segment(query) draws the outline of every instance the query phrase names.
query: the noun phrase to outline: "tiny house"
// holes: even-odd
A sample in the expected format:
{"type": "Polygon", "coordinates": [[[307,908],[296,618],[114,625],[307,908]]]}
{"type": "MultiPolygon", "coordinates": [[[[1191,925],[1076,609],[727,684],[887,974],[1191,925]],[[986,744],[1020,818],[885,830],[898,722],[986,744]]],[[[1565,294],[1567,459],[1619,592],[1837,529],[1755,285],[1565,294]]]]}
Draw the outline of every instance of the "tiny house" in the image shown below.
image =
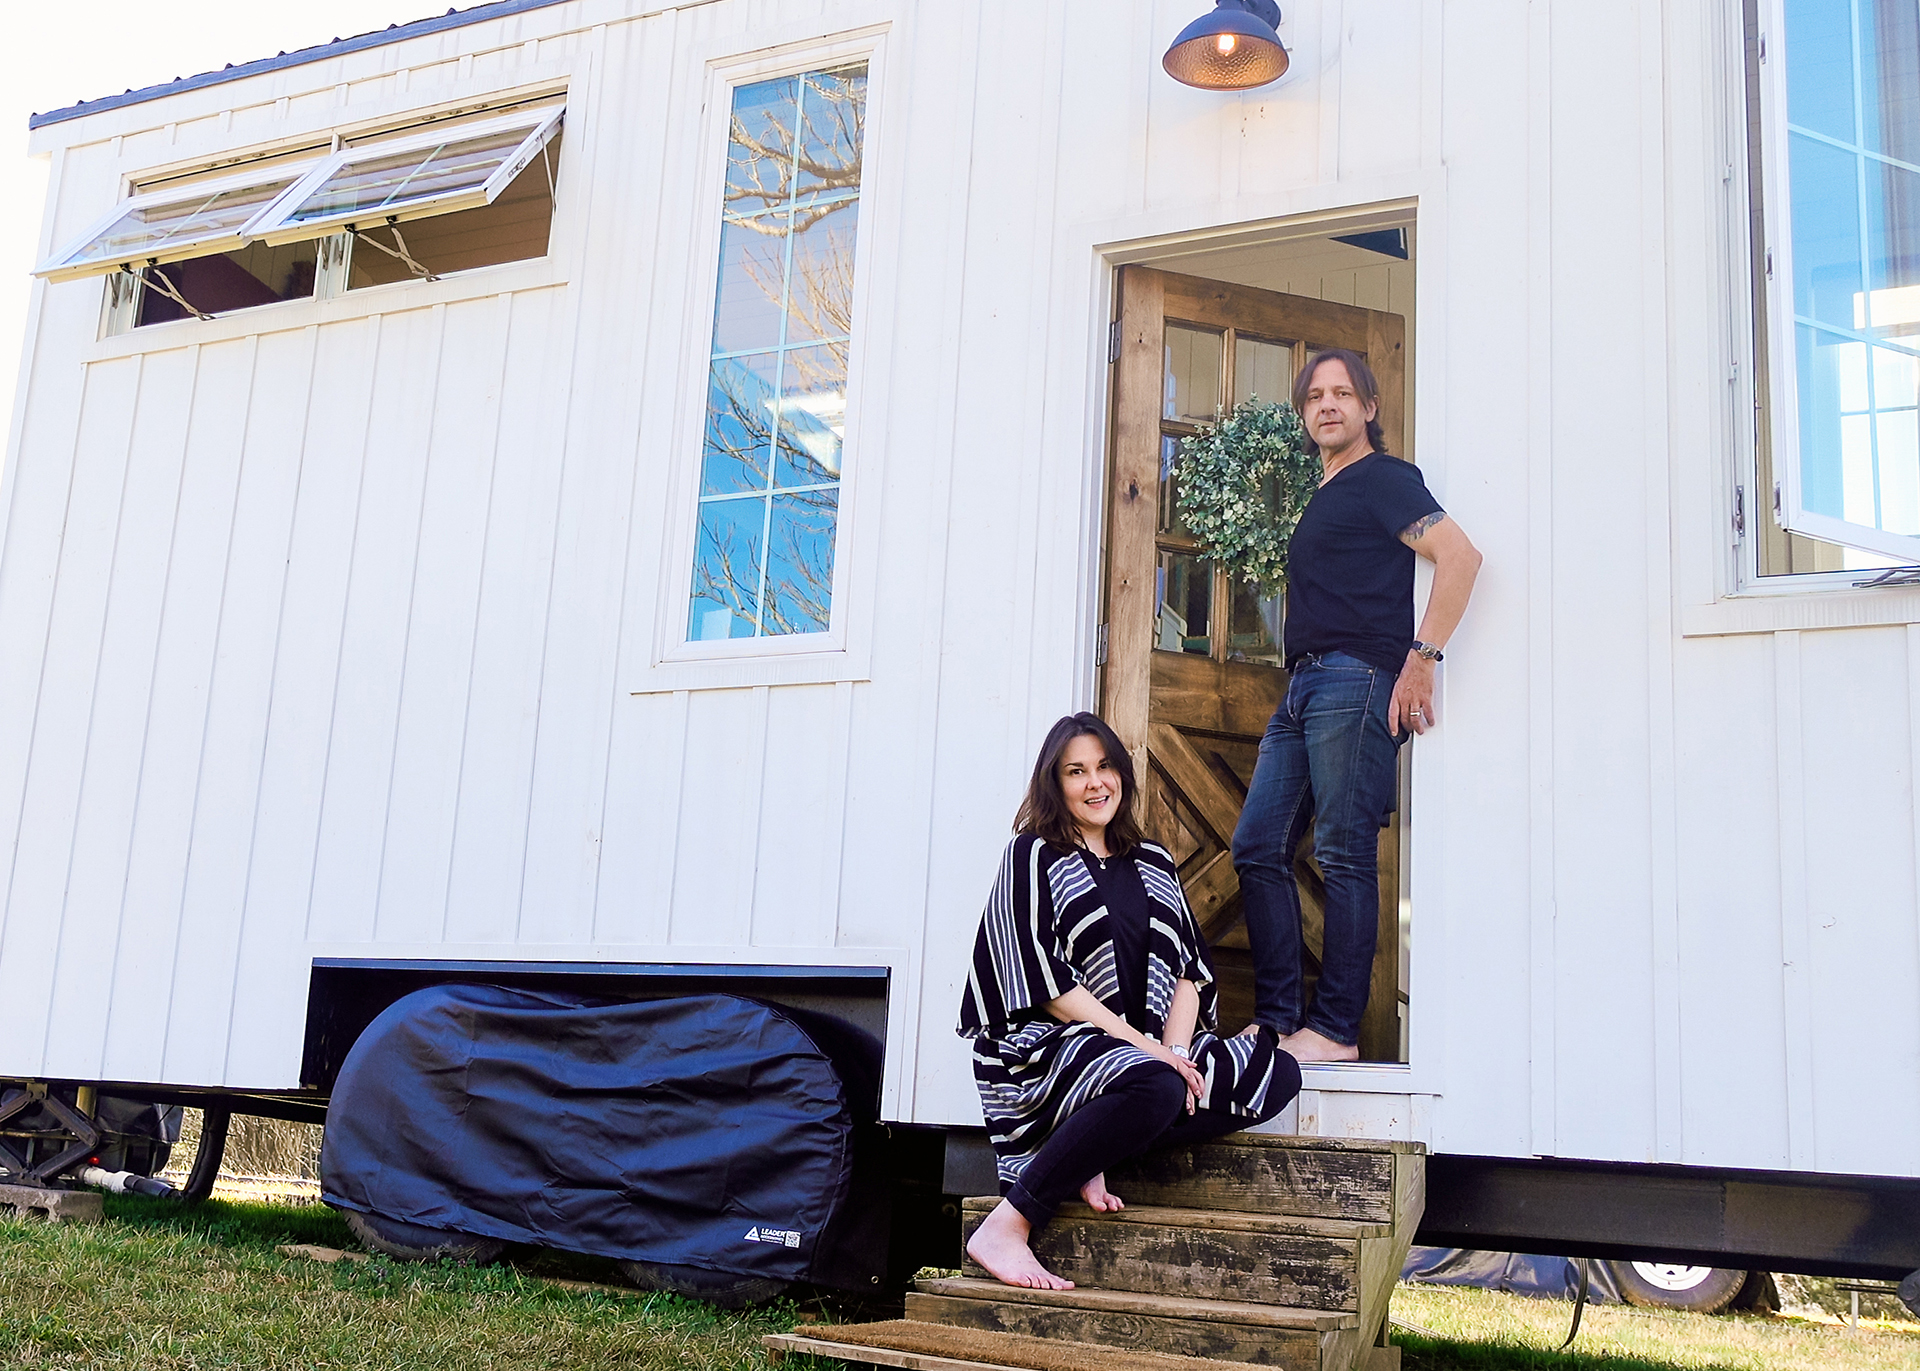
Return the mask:
{"type": "Polygon", "coordinates": [[[1177,84],[1160,59],[1204,1],[505,0],[36,116],[31,147],[52,163],[21,384],[0,479],[0,1076],[312,1114],[358,1029],[405,989],[442,980],[726,987],[835,1009],[882,1043],[877,1117],[930,1142],[939,1189],[990,1185],[967,1050],[953,1031],[970,942],[1037,740],[1061,713],[1100,709],[1136,753],[1153,833],[1175,853],[1239,1014],[1248,972],[1228,844],[1261,730],[1285,684],[1277,606],[1216,573],[1178,521],[1177,444],[1240,399],[1281,397],[1314,347],[1353,346],[1380,375],[1385,433],[1487,555],[1471,611],[1447,653],[1438,727],[1406,750],[1397,815],[1382,836],[1381,950],[1359,1064],[1310,1068],[1287,1131],[1425,1142],[1433,1153],[1426,1241],[1900,1274],[1920,1255],[1920,84],[1913,0],[1687,0],[1596,9],[1487,0],[1302,0],[1284,10],[1285,76],[1237,93],[1177,84]]]}

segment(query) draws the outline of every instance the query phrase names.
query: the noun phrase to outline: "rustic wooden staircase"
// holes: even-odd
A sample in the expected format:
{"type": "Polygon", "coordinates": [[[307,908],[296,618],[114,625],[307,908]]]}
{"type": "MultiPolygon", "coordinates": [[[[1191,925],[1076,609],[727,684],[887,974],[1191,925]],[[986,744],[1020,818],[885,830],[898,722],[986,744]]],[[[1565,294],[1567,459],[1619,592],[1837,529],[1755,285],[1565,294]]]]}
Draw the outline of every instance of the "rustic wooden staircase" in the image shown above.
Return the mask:
{"type": "MultiPolygon", "coordinates": [[[[1190,1371],[1249,1364],[1299,1371],[1396,1371],[1399,1352],[1386,1339],[1388,1301],[1424,1207],[1424,1147],[1412,1143],[1243,1134],[1144,1158],[1107,1178],[1129,1207],[1114,1215],[1068,1205],[1034,1238],[1034,1251],[1048,1268],[1076,1283],[1072,1291],[1021,1290],[1002,1285],[969,1263],[961,1278],[921,1281],[907,1297],[905,1320],[823,1327],[764,1339],[774,1361],[791,1351],[916,1371],[1190,1371]]],[[[969,1235],[998,1199],[966,1200],[965,1229],[969,1235]]]]}

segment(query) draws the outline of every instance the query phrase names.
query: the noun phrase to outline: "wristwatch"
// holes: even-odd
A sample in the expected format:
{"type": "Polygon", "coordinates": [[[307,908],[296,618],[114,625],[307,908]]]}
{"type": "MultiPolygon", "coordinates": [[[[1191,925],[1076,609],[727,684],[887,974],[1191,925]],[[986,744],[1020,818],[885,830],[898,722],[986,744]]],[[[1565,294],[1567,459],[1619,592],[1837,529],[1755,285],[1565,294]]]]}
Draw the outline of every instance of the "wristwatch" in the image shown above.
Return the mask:
{"type": "Polygon", "coordinates": [[[1416,639],[1411,643],[1411,650],[1425,660],[1436,663],[1444,661],[1444,654],[1439,646],[1423,642],[1416,639]]]}

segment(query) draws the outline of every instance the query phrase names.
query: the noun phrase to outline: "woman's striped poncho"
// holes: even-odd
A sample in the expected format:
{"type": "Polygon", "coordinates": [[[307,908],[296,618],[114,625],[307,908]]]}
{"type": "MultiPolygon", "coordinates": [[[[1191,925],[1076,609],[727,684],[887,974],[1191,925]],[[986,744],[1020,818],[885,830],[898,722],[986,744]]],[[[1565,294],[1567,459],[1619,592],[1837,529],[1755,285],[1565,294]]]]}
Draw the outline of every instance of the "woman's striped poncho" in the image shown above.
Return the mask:
{"type": "MultiPolygon", "coordinates": [[[[1007,848],[978,932],[958,1032],[973,1041],[974,1071],[1005,1192],[1061,1121],[1131,1067],[1155,1059],[1087,1022],[1061,1023],[1044,1010],[1049,1001],[1081,984],[1124,1019],[1129,1008],[1120,1001],[1114,949],[1101,894],[1082,852],[1054,847],[1035,835],[1021,834],[1007,848]]],[[[1207,950],[1186,902],[1174,861],[1163,848],[1144,843],[1133,855],[1151,904],[1145,984],[1149,1036],[1159,1039],[1178,979],[1190,980],[1199,990],[1200,1008],[1190,1053],[1208,1083],[1204,1107],[1251,1116],[1261,1113],[1274,1077],[1275,1041],[1271,1034],[1223,1039],[1216,1036],[1217,989],[1207,950]]]]}

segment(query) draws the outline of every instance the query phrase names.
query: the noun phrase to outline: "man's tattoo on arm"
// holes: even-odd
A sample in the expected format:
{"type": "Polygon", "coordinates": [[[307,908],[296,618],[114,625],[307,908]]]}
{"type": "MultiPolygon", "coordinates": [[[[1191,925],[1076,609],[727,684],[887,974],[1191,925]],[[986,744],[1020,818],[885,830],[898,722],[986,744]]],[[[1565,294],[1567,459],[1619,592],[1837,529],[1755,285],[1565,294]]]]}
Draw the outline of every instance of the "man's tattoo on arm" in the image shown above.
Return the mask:
{"type": "Polygon", "coordinates": [[[1444,511],[1435,511],[1407,526],[1401,533],[1401,537],[1408,540],[1417,540],[1429,529],[1445,519],[1446,515],[1444,511]]]}

